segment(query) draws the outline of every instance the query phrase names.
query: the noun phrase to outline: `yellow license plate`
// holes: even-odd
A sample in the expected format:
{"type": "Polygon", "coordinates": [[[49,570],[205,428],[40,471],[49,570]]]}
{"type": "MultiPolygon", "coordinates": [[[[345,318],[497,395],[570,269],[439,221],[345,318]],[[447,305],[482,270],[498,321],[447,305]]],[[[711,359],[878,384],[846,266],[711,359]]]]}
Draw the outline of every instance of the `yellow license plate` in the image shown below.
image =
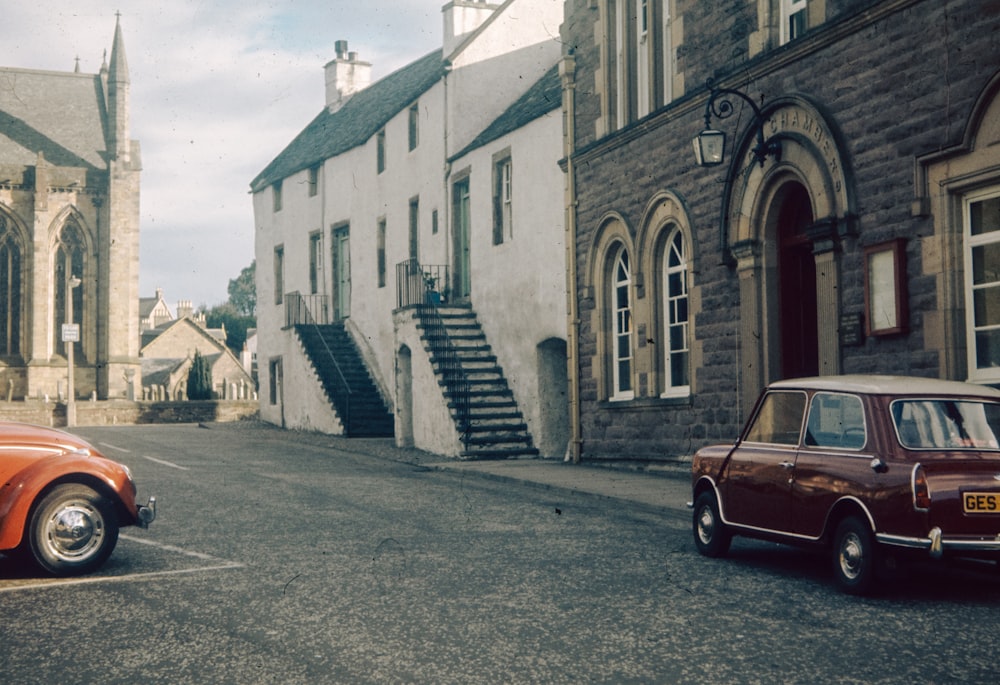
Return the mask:
{"type": "Polygon", "coordinates": [[[962,494],[963,504],[963,509],[965,513],[983,514],[1000,514],[1000,493],[989,493],[967,492],[962,494]]]}

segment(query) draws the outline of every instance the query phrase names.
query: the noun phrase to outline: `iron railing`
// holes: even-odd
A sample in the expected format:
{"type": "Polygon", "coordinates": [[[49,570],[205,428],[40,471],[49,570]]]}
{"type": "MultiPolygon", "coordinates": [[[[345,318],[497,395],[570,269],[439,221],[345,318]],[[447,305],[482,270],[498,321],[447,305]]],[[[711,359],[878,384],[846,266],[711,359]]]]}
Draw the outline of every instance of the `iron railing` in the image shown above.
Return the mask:
{"type": "Polygon", "coordinates": [[[396,265],[397,303],[398,308],[418,307],[420,319],[432,349],[432,353],[450,394],[457,428],[464,448],[467,449],[471,431],[471,384],[466,374],[457,349],[448,333],[439,309],[449,301],[449,274],[447,265],[421,266],[417,260],[407,260],[396,265]]]}
{"type": "Polygon", "coordinates": [[[312,324],[325,325],[329,323],[329,309],[327,296],[319,294],[304,295],[296,291],[285,294],[283,299],[285,307],[285,328],[300,324],[312,324]]]}
{"type": "Polygon", "coordinates": [[[421,266],[417,260],[413,259],[396,264],[397,308],[404,308],[427,304],[439,305],[448,303],[450,294],[449,267],[445,265],[439,265],[421,266]]]}
{"type": "Polygon", "coordinates": [[[340,416],[346,435],[350,436],[351,426],[351,410],[353,391],[342,370],[319,327],[328,323],[328,311],[326,297],[321,295],[302,296],[298,291],[284,295],[286,327],[299,326],[310,329],[322,345],[325,360],[332,362],[332,367],[335,371],[335,375],[325,374],[326,378],[321,381],[330,394],[340,416]]]}

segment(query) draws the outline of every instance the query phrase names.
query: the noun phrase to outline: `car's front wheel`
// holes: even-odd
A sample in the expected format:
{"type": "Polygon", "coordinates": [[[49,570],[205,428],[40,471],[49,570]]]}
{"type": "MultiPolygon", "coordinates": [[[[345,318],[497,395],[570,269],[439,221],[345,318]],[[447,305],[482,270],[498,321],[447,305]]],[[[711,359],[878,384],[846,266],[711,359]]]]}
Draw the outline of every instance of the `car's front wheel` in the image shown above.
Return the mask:
{"type": "Polygon", "coordinates": [[[117,543],[119,528],[114,505],[93,489],[85,485],[69,483],[56,486],[36,506],[30,518],[27,533],[27,542],[32,558],[44,571],[57,576],[84,574],[97,569],[108,559],[117,543]]]}
{"type": "Polygon", "coordinates": [[[712,492],[703,492],[695,500],[693,519],[693,530],[696,547],[701,554],[708,557],[721,557],[727,553],[731,542],[731,533],[721,519],[718,504],[716,498],[712,492]]]}
{"type": "Polygon", "coordinates": [[[859,517],[849,516],[839,523],[834,534],[832,562],[836,582],[839,589],[847,594],[862,595],[871,591],[875,583],[876,571],[876,544],[870,526],[859,517]]]}

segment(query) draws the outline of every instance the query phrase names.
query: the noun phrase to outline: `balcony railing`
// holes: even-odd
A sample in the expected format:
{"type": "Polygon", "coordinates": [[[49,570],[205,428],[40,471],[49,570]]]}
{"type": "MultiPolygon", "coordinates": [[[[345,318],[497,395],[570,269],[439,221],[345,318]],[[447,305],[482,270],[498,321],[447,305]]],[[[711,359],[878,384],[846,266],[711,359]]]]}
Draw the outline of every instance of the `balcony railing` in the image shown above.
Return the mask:
{"type": "Polygon", "coordinates": [[[296,291],[284,295],[285,315],[285,329],[300,324],[307,324],[324,325],[329,323],[329,312],[327,296],[319,294],[303,295],[296,291]]]}
{"type": "Polygon", "coordinates": [[[449,267],[445,265],[435,265],[423,266],[416,260],[412,259],[396,264],[397,308],[405,308],[419,305],[432,304],[438,305],[447,303],[449,298],[449,267]]]}
{"type": "Polygon", "coordinates": [[[397,304],[398,308],[419,307],[421,321],[431,346],[433,359],[450,395],[449,400],[454,412],[454,417],[463,445],[467,450],[471,424],[471,384],[466,374],[455,344],[451,339],[438,308],[449,301],[449,271],[446,265],[421,266],[417,260],[409,260],[396,265],[397,289],[397,304]]]}
{"type": "Polygon", "coordinates": [[[313,337],[321,343],[322,351],[313,350],[320,358],[313,361],[318,369],[324,365],[334,372],[325,374],[325,380],[321,379],[336,406],[346,433],[350,435],[352,401],[354,393],[329,345],[317,326],[329,324],[327,297],[319,294],[305,295],[295,292],[284,295],[285,311],[285,328],[291,328],[298,325],[309,327],[313,333],[313,337]]]}

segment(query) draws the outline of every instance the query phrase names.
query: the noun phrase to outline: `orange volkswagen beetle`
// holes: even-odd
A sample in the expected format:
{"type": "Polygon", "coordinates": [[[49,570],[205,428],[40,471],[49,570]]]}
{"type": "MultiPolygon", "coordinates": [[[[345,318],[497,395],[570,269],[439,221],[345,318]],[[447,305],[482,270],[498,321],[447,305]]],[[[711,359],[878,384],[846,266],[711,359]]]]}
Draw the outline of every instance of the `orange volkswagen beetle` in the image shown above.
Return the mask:
{"type": "Polygon", "coordinates": [[[26,424],[0,422],[0,553],[33,561],[45,572],[58,576],[85,574],[97,570],[109,557],[117,544],[119,528],[134,525],[145,528],[155,519],[157,501],[152,496],[144,507],[135,503],[136,487],[127,467],[107,458],[81,438],[59,430],[26,424]]]}

